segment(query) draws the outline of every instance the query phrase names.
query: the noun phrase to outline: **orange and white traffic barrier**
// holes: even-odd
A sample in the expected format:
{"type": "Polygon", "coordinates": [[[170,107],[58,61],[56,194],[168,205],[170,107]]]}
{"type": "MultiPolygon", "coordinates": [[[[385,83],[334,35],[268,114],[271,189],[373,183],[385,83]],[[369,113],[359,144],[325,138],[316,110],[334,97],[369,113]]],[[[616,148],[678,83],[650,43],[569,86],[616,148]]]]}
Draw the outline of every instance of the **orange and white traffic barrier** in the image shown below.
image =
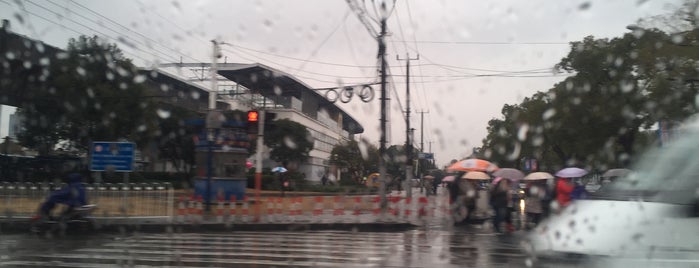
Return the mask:
{"type": "Polygon", "coordinates": [[[235,222],[237,219],[237,198],[235,195],[231,195],[230,201],[229,204],[229,211],[228,213],[229,217],[229,221],[235,222]]]}
{"type": "Polygon", "coordinates": [[[314,197],[314,202],[313,215],[316,216],[321,216],[323,215],[324,205],[324,198],[321,196],[316,196],[318,197],[314,197]]]}
{"type": "Polygon", "coordinates": [[[224,213],[224,197],[221,195],[220,194],[217,198],[217,212],[216,210],[217,218],[217,222],[219,223],[223,223],[224,213]]]}
{"type": "Polygon", "coordinates": [[[381,198],[380,196],[376,196],[372,198],[372,203],[373,207],[372,211],[374,216],[379,216],[381,213],[381,198]]]}
{"type": "Polygon", "coordinates": [[[418,219],[422,219],[426,217],[427,216],[427,212],[428,198],[426,197],[420,197],[418,201],[418,219]]]}
{"type": "Polygon", "coordinates": [[[195,213],[196,213],[195,220],[197,222],[201,222],[203,219],[203,198],[200,194],[197,198],[195,213]]]}
{"type": "Polygon", "coordinates": [[[267,218],[268,222],[273,222],[274,220],[275,207],[274,200],[273,198],[267,198],[266,202],[267,204],[267,218]]]}
{"type": "Polygon", "coordinates": [[[401,197],[399,196],[390,196],[389,201],[389,214],[396,220],[400,213],[398,206],[401,199],[401,197]]]}
{"type": "Polygon", "coordinates": [[[301,215],[302,215],[302,202],[303,198],[301,197],[296,197],[291,199],[291,202],[288,213],[290,221],[295,222],[299,220],[301,215]]]}
{"type": "Polygon", "coordinates": [[[404,201],[403,212],[403,216],[405,219],[409,219],[411,217],[412,213],[412,209],[413,209],[411,205],[412,201],[412,198],[410,197],[406,197],[404,201]]]}
{"type": "Polygon", "coordinates": [[[196,214],[196,199],[194,195],[192,195],[189,197],[189,201],[187,207],[187,221],[190,222],[194,221],[194,217],[196,214]]]}
{"type": "Polygon", "coordinates": [[[344,219],[345,212],[344,205],[344,198],[340,196],[336,196],[334,197],[333,208],[333,216],[338,219],[336,220],[343,221],[344,219]]]}
{"type": "Polygon", "coordinates": [[[275,201],[275,206],[276,210],[275,214],[277,222],[278,221],[287,221],[288,219],[287,214],[286,216],[283,212],[284,208],[284,199],[280,197],[277,197],[275,201]]]}
{"type": "Polygon", "coordinates": [[[177,221],[180,223],[184,223],[187,212],[187,210],[185,202],[185,198],[184,196],[180,196],[178,202],[177,221]]]}
{"type": "Polygon", "coordinates": [[[250,214],[249,205],[249,201],[247,196],[244,196],[241,211],[240,220],[243,222],[248,222],[249,218],[249,212],[250,214]]]}
{"type": "Polygon", "coordinates": [[[360,196],[356,196],[354,199],[353,210],[352,215],[357,216],[361,215],[362,197],[360,196]]]}

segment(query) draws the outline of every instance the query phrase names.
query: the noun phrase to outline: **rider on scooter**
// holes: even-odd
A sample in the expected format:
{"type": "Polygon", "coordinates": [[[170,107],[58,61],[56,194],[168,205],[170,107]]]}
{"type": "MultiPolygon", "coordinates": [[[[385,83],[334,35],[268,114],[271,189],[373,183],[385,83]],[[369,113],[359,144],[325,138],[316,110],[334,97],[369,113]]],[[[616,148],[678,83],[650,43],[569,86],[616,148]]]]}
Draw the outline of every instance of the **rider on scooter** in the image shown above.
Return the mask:
{"type": "Polygon", "coordinates": [[[83,206],[87,204],[86,199],[85,189],[82,183],[82,176],[77,173],[71,173],[68,177],[68,185],[50,194],[44,203],[40,207],[38,216],[45,220],[49,218],[51,210],[58,204],[63,204],[67,206],[67,208],[63,213],[71,211],[75,208],[83,206]]]}

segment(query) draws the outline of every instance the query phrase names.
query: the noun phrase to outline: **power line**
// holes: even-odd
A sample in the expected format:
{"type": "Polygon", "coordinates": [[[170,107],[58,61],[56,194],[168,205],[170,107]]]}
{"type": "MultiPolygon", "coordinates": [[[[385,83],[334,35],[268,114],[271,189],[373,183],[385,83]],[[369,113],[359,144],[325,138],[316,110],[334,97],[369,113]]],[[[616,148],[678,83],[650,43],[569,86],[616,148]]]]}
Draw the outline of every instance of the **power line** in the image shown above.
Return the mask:
{"type": "Polygon", "coordinates": [[[348,9],[344,16],[340,22],[330,33],[313,51],[306,60],[302,61],[301,65],[295,70],[297,72],[302,70],[312,57],[314,57],[317,53],[326,43],[336,32],[342,25],[344,25],[351,11],[349,10],[348,9]]]}
{"type": "MultiPolygon", "coordinates": [[[[77,31],[77,30],[70,28],[63,24],[47,18],[45,17],[25,9],[24,12],[26,13],[42,19],[53,24],[60,26],[75,33],[79,35],[85,35],[85,33],[77,31]]],[[[91,30],[104,36],[108,39],[116,42],[118,41],[108,35],[105,34],[92,28],[80,23],[74,22],[75,23],[87,29],[91,30]]],[[[145,59],[140,56],[136,54],[131,55],[145,62],[150,62],[150,60],[145,59]]],[[[139,51],[140,49],[135,48],[139,51]]],[[[143,52],[147,52],[142,50],[141,50],[143,52]]],[[[37,4],[31,3],[35,5],[37,4]]]]}
{"type": "MultiPolygon", "coordinates": [[[[416,40],[415,43],[432,44],[448,44],[471,45],[569,45],[569,42],[508,42],[486,41],[438,41],[420,40],[416,40]]],[[[393,42],[404,42],[404,40],[396,40],[393,42]]]]}
{"type": "MultiPolygon", "coordinates": [[[[75,12],[69,8],[61,6],[50,0],[47,1],[57,7],[68,9],[67,10],[74,14],[76,14],[87,21],[99,25],[99,23],[88,18],[78,12],[75,12]]],[[[36,4],[31,1],[27,1],[30,3],[56,15],[61,15],[57,12],[42,6],[36,4]]],[[[157,49],[151,48],[153,51],[157,52],[166,57],[171,57],[170,55],[157,49]]],[[[103,26],[102,27],[113,32],[118,35],[121,35],[123,34],[109,27],[103,26]]],[[[142,45],[147,45],[126,35],[123,35],[126,38],[133,41],[138,42],[142,45]]],[[[74,23],[80,24],[82,26],[87,27],[83,25],[70,18],[67,17],[65,18],[74,23]]],[[[112,36],[108,36],[103,33],[102,34],[113,39],[119,40],[119,37],[116,38],[112,36]]],[[[132,44],[130,47],[136,48],[132,44]]],[[[90,28],[91,30],[95,31],[94,29],[90,28]]]]}
{"type": "MultiPolygon", "coordinates": [[[[332,66],[367,69],[376,69],[377,67],[373,65],[357,65],[337,63],[319,61],[309,60],[277,54],[233,44],[227,44],[228,46],[271,56],[276,57],[298,61],[306,61],[318,64],[332,66]]],[[[551,68],[540,68],[528,70],[502,70],[478,68],[466,67],[441,64],[435,63],[427,59],[430,63],[427,64],[423,63],[415,64],[412,66],[435,66],[449,71],[462,73],[472,75],[478,75],[471,73],[465,73],[461,71],[452,69],[459,69],[489,72],[508,73],[523,73],[535,71],[551,70],[551,68]]],[[[417,53],[420,51],[412,50],[417,53]]],[[[424,58],[424,55],[420,56],[424,58]]]]}
{"type": "MultiPolygon", "coordinates": [[[[375,79],[375,76],[353,76],[326,74],[303,70],[296,70],[304,73],[336,78],[338,77],[354,79],[375,79]]],[[[274,65],[283,67],[289,70],[295,70],[293,67],[286,65],[281,64],[277,62],[258,56],[250,54],[246,52],[240,51],[240,52],[252,57],[274,64],[274,65]]],[[[240,56],[238,52],[224,48],[222,51],[233,53],[240,56]]],[[[247,57],[246,59],[254,62],[258,62],[247,57]]]]}
{"type": "Polygon", "coordinates": [[[174,49],[167,47],[163,45],[159,42],[150,38],[119,23],[83,5],[74,1],[75,0],[69,0],[70,2],[79,6],[98,16],[103,18],[114,24],[119,26],[128,31],[136,34],[142,37],[143,38],[148,40],[164,48],[172,51],[178,53],[178,54],[191,59],[195,61],[201,61],[192,57],[182,53],[174,49]]]}

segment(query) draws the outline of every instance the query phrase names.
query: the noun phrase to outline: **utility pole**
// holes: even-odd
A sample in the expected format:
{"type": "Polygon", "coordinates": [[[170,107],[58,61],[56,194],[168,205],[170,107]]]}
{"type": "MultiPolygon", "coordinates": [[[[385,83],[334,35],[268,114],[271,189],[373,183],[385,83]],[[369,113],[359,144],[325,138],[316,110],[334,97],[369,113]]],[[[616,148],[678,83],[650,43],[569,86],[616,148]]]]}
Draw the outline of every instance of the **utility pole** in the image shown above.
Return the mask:
{"type": "Polygon", "coordinates": [[[424,115],[425,113],[429,113],[429,111],[425,112],[426,111],[422,111],[420,112],[416,112],[421,114],[421,133],[420,150],[421,152],[425,152],[424,143],[424,115]]]}
{"type": "MultiPolygon", "coordinates": [[[[386,165],[385,161],[386,155],[386,122],[387,124],[386,113],[387,100],[386,91],[386,62],[385,58],[386,46],[384,40],[386,33],[386,16],[382,16],[381,21],[381,31],[378,37],[379,47],[378,57],[380,58],[381,64],[380,72],[381,82],[381,93],[380,124],[381,132],[380,136],[379,161],[379,174],[380,187],[379,191],[380,197],[380,207],[384,210],[387,206],[386,194],[387,190],[386,173],[386,165]]],[[[385,14],[385,4],[380,7],[385,14]]]]}
{"type": "Polygon", "coordinates": [[[407,61],[406,68],[406,103],[407,107],[406,112],[406,139],[405,152],[407,160],[406,159],[405,181],[405,185],[407,185],[406,194],[407,197],[412,197],[412,186],[411,186],[413,179],[413,150],[411,134],[410,121],[410,60],[419,60],[419,55],[415,58],[411,58],[407,54],[405,59],[400,59],[398,55],[395,56],[398,61],[403,60],[407,61]]]}
{"type": "Polygon", "coordinates": [[[217,83],[217,59],[221,56],[219,44],[216,40],[212,40],[213,49],[212,54],[212,63],[210,69],[209,69],[211,77],[211,89],[209,93],[209,101],[208,105],[209,111],[207,117],[207,150],[208,148],[207,157],[207,172],[206,191],[205,195],[206,197],[205,210],[207,213],[211,211],[210,202],[211,204],[211,188],[213,173],[213,147],[215,131],[215,128],[220,127],[219,122],[215,122],[221,117],[216,112],[216,102],[218,86],[217,83]]]}

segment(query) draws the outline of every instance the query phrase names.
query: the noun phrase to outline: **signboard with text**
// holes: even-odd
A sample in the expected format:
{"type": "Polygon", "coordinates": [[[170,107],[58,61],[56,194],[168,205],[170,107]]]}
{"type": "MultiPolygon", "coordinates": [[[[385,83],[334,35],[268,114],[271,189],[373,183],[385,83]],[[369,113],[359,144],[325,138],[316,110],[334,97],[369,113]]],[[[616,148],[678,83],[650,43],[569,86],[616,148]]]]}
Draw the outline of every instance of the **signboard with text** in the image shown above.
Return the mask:
{"type": "Polygon", "coordinates": [[[133,171],[134,156],[136,148],[134,143],[126,142],[93,142],[91,152],[90,171],[104,171],[125,172],[129,172],[133,171]]]}

